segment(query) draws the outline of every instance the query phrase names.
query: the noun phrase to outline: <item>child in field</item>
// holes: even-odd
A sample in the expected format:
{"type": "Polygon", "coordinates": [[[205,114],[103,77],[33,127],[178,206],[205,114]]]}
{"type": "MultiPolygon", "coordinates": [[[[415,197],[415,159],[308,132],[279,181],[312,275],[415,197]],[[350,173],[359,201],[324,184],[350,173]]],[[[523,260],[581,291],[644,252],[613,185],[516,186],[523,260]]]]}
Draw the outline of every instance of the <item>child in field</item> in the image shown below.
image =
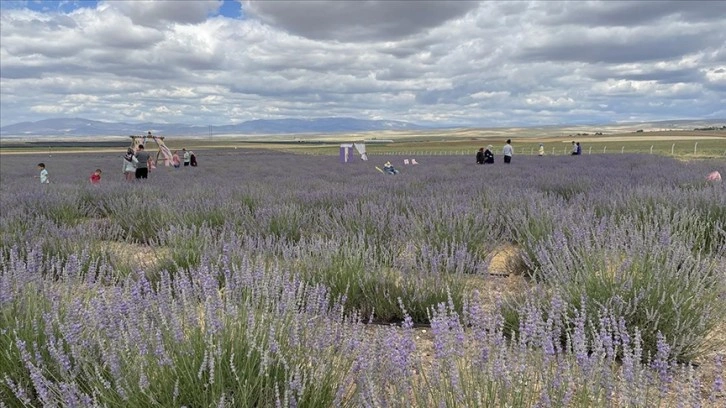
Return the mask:
{"type": "Polygon", "coordinates": [[[91,174],[90,179],[91,184],[97,185],[100,184],[101,178],[101,173],[102,173],[101,169],[97,169],[91,174]]]}
{"type": "Polygon", "coordinates": [[[544,156],[545,153],[543,144],[541,142],[539,145],[538,155],[540,156],[544,156]]]}
{"type": "Polygon", "coordinates": [[[44,163],[39,163],[37,166],[40,172],[38,176],[35,176],[35,178],[39,178],[41,184],[48,184],[50,183],[49,178],[49,174],[46,168],[44,163]]]}

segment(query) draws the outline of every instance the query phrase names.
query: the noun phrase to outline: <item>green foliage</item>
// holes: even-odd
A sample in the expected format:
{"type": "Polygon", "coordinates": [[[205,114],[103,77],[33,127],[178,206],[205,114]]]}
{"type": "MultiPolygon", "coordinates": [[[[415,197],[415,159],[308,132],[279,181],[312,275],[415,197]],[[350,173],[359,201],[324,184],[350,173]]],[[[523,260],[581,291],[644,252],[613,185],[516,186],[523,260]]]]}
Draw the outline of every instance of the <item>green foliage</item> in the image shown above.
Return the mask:
{"type": "MultiPolygon", "coordinates": [[[[552,296],[559,296],[568,306],[570,311],[584,310],[590,318],[596,320],[598,315],[612,315],[622,317],[627,327],[640,330],[645,358],[657,354],[657,337],[660,332],[670,343],[672,356],[682,361],[690,361],[708,351],[706,339],[725,319],[722,312],[725,308],[723,277],[716,270],[716,264],[700,257],[694,257],[691,251],[678,242],[660,244],[647,239],[635,244],[636,238],[628,239],[626,233],[618,229],[621,234],[610,238],[624,240],[619,249],[616,245],[599,246],[596,239],[594,244],[585,244],[579,241],[556,237],[542,244],[549,254],[535,274],[538,280],[546,284],[547,290],[536,295],[544,297],[540,305],[544,310],[552,296]]],[[[518,331],[521,317],[517,313],[534,295],[530,294],[513,294],[507,300],[504,314],[511,330],[518,331]]],[[[598,321],[589,321],[590,326],[598,321]]]]}

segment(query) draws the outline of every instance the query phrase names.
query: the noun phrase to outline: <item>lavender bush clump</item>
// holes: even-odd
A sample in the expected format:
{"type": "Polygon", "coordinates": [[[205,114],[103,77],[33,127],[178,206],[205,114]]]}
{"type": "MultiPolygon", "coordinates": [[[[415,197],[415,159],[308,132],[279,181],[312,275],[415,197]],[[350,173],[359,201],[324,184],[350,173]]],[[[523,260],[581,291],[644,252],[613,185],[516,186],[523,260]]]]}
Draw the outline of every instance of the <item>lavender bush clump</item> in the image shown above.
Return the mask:
{"type": "MultiPolygon", "coordinates": [[[[9,406],[522,406],[670,406],[679,402],[672,391],[686,385],[690,392],[678,394],[683,404],[717,406],[723,402],[722,374],[703,375],[687,363],[716,350],[716,367],[721,367],[723,345],[713,338],[723,324],[726,264],[726,189],[701,180],[714,167],[724,173],[723,163],[714,161],[682,162],[655,156],[520,157],[512,166],[476,166],[447,157],[423,157],[396,177],[384,177],[368,164],[341,165],[332,157],[235,150],[205,152],[204,166],[193,169],[156,169],[144,183],[126,183],[106,172],[100,187],[77,178],[77,162],[58,154],[46,161],[54,184],[32,186],[33,157],[3,156],[0,171],[0,401],[9,406]],[[526,278],[527,289],[491,304],[492,294],[483,293],[493,273],[507,272],[490,260],[504,247],[514,248],[510,261],[526,278]]],[[[120,164],[120,155],[89,156],[89,169],[120,164]]]]}
{"type": "MultiPolygon", "coordinates": [[[[557,293],[575,308],[582,308],[581,299],[589,301],[589,314],[612,313],[625,319],[629,326],[640,329],[645,354],[656,355],[658,334],[663,335],[672,343],[672,355],[680,360],[689,360],[699,353],[706,351],[704,340],[720,324],[723,307],[723,274],[718,272],[715,262],[694,249],[690,237],[683,235],[683,224],[690,225],[687,211],[667,221],[651,216],[648,223],[639,223],[635,218],[623,217],[621,224],[608,217],[602,217],[594,227],[569,225],[555,228],[551,235],[541,240],[531,263],[537,265],[534,275],[550,287],[545,296],[557,293]]],[[[511,302],[515,304],[526,302],[536,292],[528,295],[517,295],[511,302]]],[[[516,314],[510,314],[514,319],[513,326],[521,318],[516,314]]]]}

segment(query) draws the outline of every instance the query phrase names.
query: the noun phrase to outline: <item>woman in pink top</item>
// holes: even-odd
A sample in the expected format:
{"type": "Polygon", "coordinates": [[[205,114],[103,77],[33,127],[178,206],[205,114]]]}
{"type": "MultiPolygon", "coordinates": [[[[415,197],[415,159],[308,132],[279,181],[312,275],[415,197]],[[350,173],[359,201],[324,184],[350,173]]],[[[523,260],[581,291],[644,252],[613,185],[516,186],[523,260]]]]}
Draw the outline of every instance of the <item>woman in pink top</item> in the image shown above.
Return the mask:
{"type": "Polygon", "coordinates": [[[172,163],[174,168],[179,168],[181,163],[180,158],[178,154],[178,151],[174,151],[173,154],[172,159],[172,163]]]}

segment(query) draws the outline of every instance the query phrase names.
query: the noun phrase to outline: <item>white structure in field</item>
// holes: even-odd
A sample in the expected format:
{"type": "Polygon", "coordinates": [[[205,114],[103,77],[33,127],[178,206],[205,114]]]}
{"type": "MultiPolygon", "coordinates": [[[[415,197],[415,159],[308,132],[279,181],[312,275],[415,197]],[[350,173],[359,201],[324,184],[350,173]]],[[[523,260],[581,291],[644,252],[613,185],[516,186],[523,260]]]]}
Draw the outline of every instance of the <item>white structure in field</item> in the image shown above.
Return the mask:
{"type": "Polygon", "coordinates": [[[355,150],[360,156],[361,160],[365,161],[369,160],[367,158],[365,143],[350,143],[346,144],[340,144],[340,163],[348,163],[354,161],[355,156],[354,155],[355,150]]]}
{"type": "MultiPolygon", "coordinates": [[[[135,151],[137,151],[139,145],[145,145],[149,139],[155,142],[159,149],[157,153],[155,163],[158,163],[160,157],[164,159],[164,163],[167,167],[172,165],[172,154],[169,148],[165,145],[163,136],[155,136],[149,131],[147,135],[139,136],[133,135],[129,136],[132,140],[131,148],[135,151]]],[[[148,145],[144,148],[148,150],[148,145]]]]}

